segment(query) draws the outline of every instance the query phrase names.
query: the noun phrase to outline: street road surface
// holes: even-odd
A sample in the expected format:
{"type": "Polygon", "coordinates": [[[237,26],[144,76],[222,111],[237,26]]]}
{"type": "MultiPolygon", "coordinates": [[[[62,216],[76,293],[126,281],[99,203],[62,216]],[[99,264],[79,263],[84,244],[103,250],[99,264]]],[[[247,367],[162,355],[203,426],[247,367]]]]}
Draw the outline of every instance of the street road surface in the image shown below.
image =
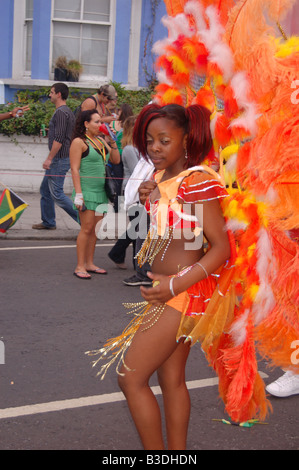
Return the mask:
{"type": "MultiPolygon", "coordinates": [[[[136,451],[142,448],[122,395],[118,389],[115,371],[111,367],[104,381],[99,380],[91,366],[92,358],[85,355],[85,351],[98,348],[108,338],[121,332],[129,320],[121,303],[141,300],[139,287],[126,287],[121,280],[132,275],[132,251],[128,250],[127,259],[128,271],[117,270],[107,256],[112,242],[98,242],[95,259],[98,265],[108,270],[108,276],[94,275],[91,281],[81,281],[72,275],[76,260],[76,251],[74,242],[0,240],[1,310],[0,333],[0,397],[0,450],[69,450],[136,451]]],[[[298,396],[282,399],[271,398],[274,412],[267,418],[267,424],[258,424],[249,429],[223,424],[220,420],[227,417],[217,391],[217,379],[214,373],[207,365],[200,348],[197,344],[191,351],[187,369],[187,378],[192,404],[188,449],[193,451],[208,450],[298,449],[298,396]]],[[[267,384],[281,375],[281,370],[269,370],[263,360],[259,366],[267,384]]],[[[151,384],[161,404],[161,397],[155,376],[151,384]]]]}

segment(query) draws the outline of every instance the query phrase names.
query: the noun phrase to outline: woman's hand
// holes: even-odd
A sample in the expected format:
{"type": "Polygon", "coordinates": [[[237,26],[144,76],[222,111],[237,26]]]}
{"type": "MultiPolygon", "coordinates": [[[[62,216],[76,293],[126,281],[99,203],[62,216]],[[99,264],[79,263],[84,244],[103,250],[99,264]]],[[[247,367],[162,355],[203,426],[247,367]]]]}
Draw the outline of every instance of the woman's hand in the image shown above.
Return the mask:
{"type": "Polygon", "coordinates": [[[147,275],[153,282],[153,287],[148,288],[141,286],[140,290],[143,297],[146,301],[153,305],[157,305],[162,304],[170,300],[173,296],[170,290],[170,277],[165,275],[158,274],[154,274],[148,271],[147,275]]]}
{"type": "Polygon", "coordinates": [[[147,199],[153,190],[157,187],[157,183],[149,180],[150,181],[145,181],[141,183],[138,189],[140,203],[143,204],[145,204],[146,199],[147,199]]]}
{"type": "Polygon", "coordinates": [[[84,205],[83,194],[81,193],[76,193],[74,200],[74,204],[79,211],[82,211],[84,205]]]}
{"type": "Polygon", "coordinates": [[[103,144],[106,148],[109,154],[109,161],[114,164],[119,164],[121,161],[120,155],[116,142],[109,137],[105,135],[103,139],[100,139],[103,144]]]}

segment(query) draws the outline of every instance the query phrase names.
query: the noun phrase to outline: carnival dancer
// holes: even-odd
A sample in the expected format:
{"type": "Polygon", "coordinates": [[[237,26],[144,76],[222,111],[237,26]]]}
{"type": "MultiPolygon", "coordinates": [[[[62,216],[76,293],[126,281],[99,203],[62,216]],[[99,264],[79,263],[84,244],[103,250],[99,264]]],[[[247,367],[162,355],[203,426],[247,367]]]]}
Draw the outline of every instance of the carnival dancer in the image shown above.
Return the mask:
{"type": "Polygon", "coordinates": [[[148,384],[151,376],[157,371],[164,400],[168,449],[185,449],[190,411],[190,400],[185,381],[185,367],[191,345],[201,336],[200,323],[208,323],[205,314],[208,299],[212,302],[213,316],[207,312],[209,319],[218,320],[214,313],[219,310],[221,325],[216,328],[202,327],[206,332],[208,348],[214,347],[213,341],[221,336],[223,328],[232,321],[235,307],[229,280],[234,258],[234,243],[226,229],[221,204],[227,194],[217,175],[211,173],[207,167],[200,165],[212,148],[212,140],[210,132],[210,112],[204,107],[196,105],[185,108],[179,105],[159,106],[151,103],[141,111],[134,129],[134,143],[140,153],[149,157],[157,170],[154,183],[144,183],[139,190],[144,195],[150,187],[147,203],[151,217],[151,225],[148,235],[137,257],[139,263],[149,262],[152,266],[152,273],[147,274],[153,280],[153,288],[140,287],[145,302],[129,305],[134,312],[134,320],[120,336],[109,341],[102,350],[89,352],[91,354],[101,354],[95,365],[104,357],[109,360],[101,369],[100,374],[104,376],[109,366],[119,359],[119,385],[124,394],[143,445],[145,449],[164,449],[160,411],[157,401],[148,384]],[[210,247],[205,251],[202,242],[202,232],[210,247]],[[199,207],[203,208],[203,218],[200,217],[199,207]],[[221,297],[222,307],[217,305],[221,297]],[[221,284],[224,274],[225,284],[221,284]]]}
{"type": "MultiPolygon", "coordinates": [[[[168,16],[162,20],[169,32],[168,36],[155,44],[153,51],[157,56],[156,65],[158,84],[153,102],[162,107],[175,103],[190,110],[194,104],[207,107],[211,113],[210,125],[216,159],[222,184],[227,186],[229,196],[219,199],[229,229],[233,232],[236,249],[228,229],[231,252],[230,260],[218,273],[218,286],[213,292],[201,316],[188,315],[202,310],[192,302],[201,297],[203,281],[195,285],[193,298],[188,287],[188,305],[185,309],[177,338],[186,337],[193,345],[199,338],[203,350],[219,376],[219,392],[225,404],[225,410],[233,421],[241,423],[252,418],[264,420],[271,405],[265,396],[265,386],[258,372],[257,352],[272,366],[279,367],[299,376],[295,350],[299,329],[298,304],[298,155],[298,109],[296,82],[298,63],[299,39],[295,37],[287,38],[280,25],[281,19],[296,0],[287,0],[279,3],[256,0],[218,2],[214,0],[165,0],[168,16]],[[277,30],[282,34],[282,38],[275,38],[277,30]],[[236,303],[235,289],[238,296],[238,307],[236,303]]],[[[151,211],[156,217],[156,231],[163,240],[156,237],[153,228],[139,256],[139,261],[151,258],[155,269],[161,252],[164,262],[177,238],[172,235],[174,223],[165,224],[168,200],[175,216],[178,211],[179,196],[186,183],[190,187],[192,175],[183,174],[173,182],[164,180],[166,171],[162,174],[157,173],[158,190],[149,183],[141,189],[146,193],[150,189],[161,195],[157,207],[152,204],[151,211]]],[[[104,374],[111,363],[118,360],[122,363],[125,351],[130,347],[125,361],[132,367],[136,342],[143,336],[139,325],[147,317],[152,331],[165,317],[167,310],[155,303],[165,299],[152,297],[145,299],[156,305],[155,318],[151,321],[152,307],[143,304],[143,313],[133,309],[136,316],[123,334],[107,343],[103,349],[94,353],[113,354],[99,373],[104,374]]],[[[188,267],[182,270],[183,275],[170,278],[170,287],[175,295],[195,269],[188,267]]],[[[153,278],[161,283],[148,291],[147,295],[164,291],[165,280],[153,278]]],[[[135,390],[128,378],[134,375],[130,372],[125,375],[123,389],[135,390]]],[[[206,259],[214,247],[210,242],[210,250],[199,261],[210,275],[206,259]]],[[[210,165],[214,163],[213,152],[200,162],[210,165]]],[[[188,151],[187,167],[198,163],[191,158],[192,152],[188,151]]],[[[189,194],[195,196],[198,192],[193,185],[189,194]]],[[[145,127],[153,124],[149,116],[145,127]]],[[[190,222],[184,210],[181,215],[190,222]]],[[[168,328],[163,334],[170,334],[168,328]]]]}
{"type": "Polygon", "coordinates": [[[164,0],[168,16],[161,19],[169,34],[154,45],[153,50],[157,57],[155,65],[158,83],[153,101],[163,106],[172,103],[188,106],[195,103],[207,107],[211,112],[211,128],[214,149],[219,165],[219,174],[226,185],[229,196],[224,214],[236,240],[237,254],[234,271],[234,281],[238,294],[238,310],[230,330],[232,342],[221,348],[223,367],[218,369],[220,393],[225,402],[225,410],[233,421],[241,423],[254,417],[256,411],[260,420],[264,419],[271,404],[264,398],[265,388],[258,371],[257,357],[265,359],[269,367],[277,367],[288,371],[278,382],[268,385],[266,390],[281,395],[298,392],[299,366],[296,355],[299,335],[298,283],[299,259],[298,229],[299,167],[298,153],[299,137],[299,115],[297,82],[299,57],[299,36],[287,36],[281,25],[287,12],[291,18],[296,16],[296,0],[284,0],[280,2],[265,2],[261,0],[164,0]],[[229,381],[221,377],[222,373],[229,376],[229,381]]]}

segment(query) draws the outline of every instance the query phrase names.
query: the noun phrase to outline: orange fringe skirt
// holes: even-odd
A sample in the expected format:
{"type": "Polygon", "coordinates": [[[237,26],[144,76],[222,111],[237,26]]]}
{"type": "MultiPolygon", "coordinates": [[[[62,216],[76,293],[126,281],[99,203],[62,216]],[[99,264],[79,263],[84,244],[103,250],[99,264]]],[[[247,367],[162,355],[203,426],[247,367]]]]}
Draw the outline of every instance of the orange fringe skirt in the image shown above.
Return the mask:
{"type": "Polygon", "coordinates": [[[165,304],[155,307],[147,302],[124,304],[133,317],[131,321],[121,334],[107,341],[103,348],[85,353],[99,357],[93,362],[93,366],[97,366],[101,361],[105,361],[97,374],[103,379],[110,366],[115,364],[117,373],[122,374],[119,370],[121,366],[129,370],[125,363],[125,354],[131,343],[137,331],[141,326],[145,331],[158,321],[164,310],[166,304],[182,312],[181,320],[176,337],[177,341],[190,342],[191,347],[199,341],[209,363],[215,370],[219,378],[219,393],[225,405],[226,411],[233,421],[240,422],[255,418],[265,419],[270,406],[265,396],[264,384],[258,373],[255,352],[254,339],[250,332],[241,346],[235,347],[230,333],[230,329],[236,314],[236,296],[233,282],[231,282],[232,270],[228,269],[220,277],[213,275],[195,284],[185,292],[173,298],[165,304]]]}

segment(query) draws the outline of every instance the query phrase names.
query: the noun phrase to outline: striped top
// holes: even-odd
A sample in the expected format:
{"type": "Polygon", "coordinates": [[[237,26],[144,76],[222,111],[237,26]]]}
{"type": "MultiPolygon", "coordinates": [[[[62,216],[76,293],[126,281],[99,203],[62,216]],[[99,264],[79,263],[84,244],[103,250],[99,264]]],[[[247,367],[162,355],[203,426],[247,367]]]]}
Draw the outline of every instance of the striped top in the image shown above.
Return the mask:
{"type": "Polygon", "coordinates": [[[69,151],[71,143],[72,136],[75,123],[75,118],[74,114],[68,106],[64,105],[56,109],[50,121],[49,125],[48,140],[48,146],[50,151],[54,141],[62,144],[61,148],[55,157],[60,158],[65,158],[69,157],[69,151]]]}
{"type": "Polygon", "coordinates": [[[196,229],[202,226],[202,212],[200,211],[202,203],[214,200],[219,200],[228,197],[228,193],[219,179],[205,173],[203,166],[197,166],[189,169],[170,179],[160,182],[162,178],[164,171],[154,173],[154,178],[158,184],[158,188],[160,193],[160,198],[152,202],[149,197],[145,204],[145,208],[150,215],[152,228],[162,237],[168,227],[183,229],[187,228],[196,229]],[[191,204],[199,204],[193,216],[187,206],[191,204]]]}

